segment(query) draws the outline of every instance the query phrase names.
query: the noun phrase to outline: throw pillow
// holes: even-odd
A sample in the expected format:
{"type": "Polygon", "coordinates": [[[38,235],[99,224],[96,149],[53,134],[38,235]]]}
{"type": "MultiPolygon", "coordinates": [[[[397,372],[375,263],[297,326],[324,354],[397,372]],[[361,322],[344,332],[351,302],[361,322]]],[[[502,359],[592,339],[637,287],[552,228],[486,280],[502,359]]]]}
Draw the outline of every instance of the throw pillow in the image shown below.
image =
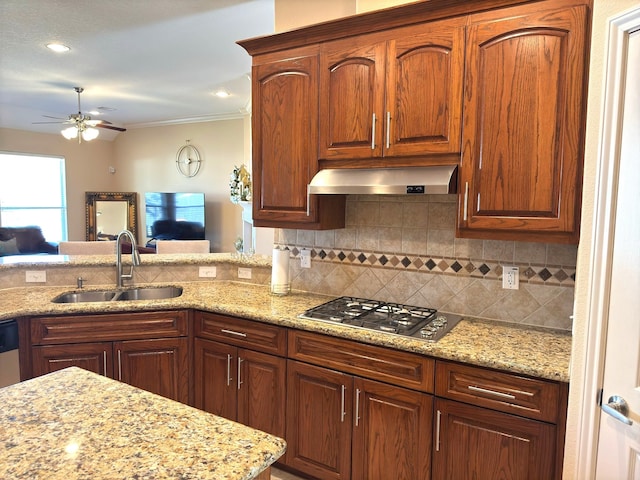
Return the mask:
{"type": "Polygon", "coordinates": [[[0,241],[0,256],[3,256],[21,254],[17,246],[17,242],[15,238],[12,238],[6,241],[0,241]]]}

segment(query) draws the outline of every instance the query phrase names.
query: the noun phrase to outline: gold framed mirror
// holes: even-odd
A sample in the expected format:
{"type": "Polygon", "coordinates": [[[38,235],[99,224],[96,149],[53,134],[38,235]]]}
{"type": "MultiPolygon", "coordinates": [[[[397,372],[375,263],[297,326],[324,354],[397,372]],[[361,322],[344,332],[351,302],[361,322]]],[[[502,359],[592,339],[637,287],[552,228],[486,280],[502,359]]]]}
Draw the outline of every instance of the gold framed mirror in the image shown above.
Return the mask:
{"type": "Polygon", "coordinates": [[[85,192],[86,234],[86,241],[107,240],[115,240],[119,232],[126,229],[132,232],[137,239],[137,192],[85,192]]]}

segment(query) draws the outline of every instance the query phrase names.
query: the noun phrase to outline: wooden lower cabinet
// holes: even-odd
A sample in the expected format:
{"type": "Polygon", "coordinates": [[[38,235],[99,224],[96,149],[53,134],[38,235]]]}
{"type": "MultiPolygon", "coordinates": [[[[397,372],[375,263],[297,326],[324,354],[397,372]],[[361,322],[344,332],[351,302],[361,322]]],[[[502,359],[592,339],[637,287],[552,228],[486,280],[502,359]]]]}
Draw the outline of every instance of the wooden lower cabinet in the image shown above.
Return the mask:
{"type": "Polygon", "coordinates": [[[299,362],[290,360],[287,367],[288,371],[287,436],[288,450],[284,460],[287,465],[299,471],[320,479],[357,479],[380,480],[392,478],[421,479],[430,479],[430,467],[431,425],[433,402],[432,396],[402,388],[299,362]]]}
{"type": "Polygon", "coordinates": [[[194,370],[195,384],[195,407],[280,437],[285,437],[285,404],[286,360],[276,356],[196,337],[194,370]]]}
{"type": "Polygon", "coordinates": [[[69,367],[75,366],[122,381],[134,386],[186,404],[189,400],[188,393],[188,343],[186,338],[169,338],[132,341],[70,344],[35,346],[32,351],[34,377],[69,367]]]}
{"type": "Polygon", "coordinates": [[[554,463],[556,447],[556,426],[542,422],[453,401],[438,398],[435,405],[436,417],[434,429],[433,478],[454,480],[473,479],[536,480],[554,478],[554,463]]]}
{"type": "Polygon", "coordinates": [[[168,338],[147,340],[114,342],[114,349],[115,360],[119,371],[114,372],[114,377],[124,382],[134,386],[186,404],[189,402],[188,342],[187,338],[168,338]]]}
{"type": "Polygon", "coordinates": [[[35,377],[63,369],[68,367],[75,366],[109,377],[113,377],[113,353],[112,342],[98,342],[94,343],[72,344],[41,346],[36,346],[32,348],[33,377],[35,377]]]}
{"type": "Polygon", "coordinates": [[[25,365],[30,377],[38,376],[72,366],[76,366],[109,377],[186,404],[190,403],[190,369],[188,331],[188,311],[159,311],[149,312],[33,317],[29,321],[25,342],[32,346],[26,357],[25,365]]]}

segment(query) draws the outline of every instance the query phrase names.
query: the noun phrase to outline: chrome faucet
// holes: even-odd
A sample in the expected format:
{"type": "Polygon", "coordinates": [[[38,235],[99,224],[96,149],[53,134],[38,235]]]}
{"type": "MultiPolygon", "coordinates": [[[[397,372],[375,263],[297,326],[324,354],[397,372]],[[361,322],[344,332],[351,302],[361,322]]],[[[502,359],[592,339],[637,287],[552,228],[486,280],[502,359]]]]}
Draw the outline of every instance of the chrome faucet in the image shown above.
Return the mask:
{"type": "Polygon", "coordinates": [[[140,265],[140,258],[135,239],[133,234],[127,230],[123,230],[117,235],[116,252],[116,267],[117,271],[116,288],[123,288],[123,279],[133,279],[133,275],[134,267],[140,265]],[[122,255],[121,247],[123,237],[128,237],[130,241],[131,245],[132,264],[129,274],[123,274],[122,255]]]}

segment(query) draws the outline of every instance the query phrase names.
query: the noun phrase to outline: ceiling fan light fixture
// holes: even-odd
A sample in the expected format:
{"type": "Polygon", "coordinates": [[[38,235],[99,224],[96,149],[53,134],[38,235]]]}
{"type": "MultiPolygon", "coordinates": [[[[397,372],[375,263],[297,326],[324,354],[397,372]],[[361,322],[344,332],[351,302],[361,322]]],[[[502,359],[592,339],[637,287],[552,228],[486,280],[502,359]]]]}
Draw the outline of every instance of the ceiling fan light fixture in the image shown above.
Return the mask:
{"type": "Polygon", "coordinates": [[[99,130],[95,128],[89,127],[82,131],[82,139],[86,141],[90,141],[98,137],[99,133],[99,130]]]}
{"type": "Polygon", "coordinates": [[[61,43],[50,43],[46,45],[47,48],[57,53],[61,53],[68,52],[71,48],[61,43]]]}
{"type": "Polygon", "coordinates": [[[78,130],[76,126],[72,126],[62,130],[61,133],[67,140],[70,140],[78,137],[78,130]]]}

